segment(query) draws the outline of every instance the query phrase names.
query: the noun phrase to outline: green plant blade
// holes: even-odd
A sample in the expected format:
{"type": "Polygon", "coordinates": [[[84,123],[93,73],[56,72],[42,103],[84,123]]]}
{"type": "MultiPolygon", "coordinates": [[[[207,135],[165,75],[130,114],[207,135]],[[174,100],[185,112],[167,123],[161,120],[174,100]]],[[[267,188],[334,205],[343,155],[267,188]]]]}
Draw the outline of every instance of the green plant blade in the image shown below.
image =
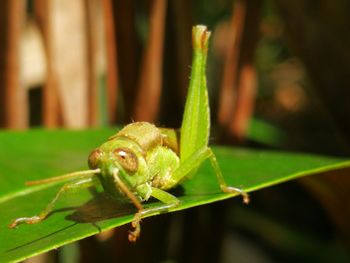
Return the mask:
{"type": "MultiPolygon", "coordinates": [[[[135,208],[128,204],[114,202],[105,195],[101,194],[94,197],[87,191],[68,194],[58,203],[54,212],[42,223],[35,225],[21,225],[14,230],[7,227],[12,219],[22,216],[31,216],[39,212],[53,197],[62,184],[46,185],[28,188],[24,186],[24,181],[39,179],[79,169],[86,169],[86,159],[90,151],[116,131],[109,129],[94,131],[54,131],[4,132],[0,133],[0,207],[1,211],[0,224],[0,262],[18,261],[43,252],[50,250],[108,229],[128,223],[132,220],[135,208]]],[[[235,149],[224,147],[213,147],[226,180],[231,185],[243,188],[248,191],[252,191],[299,177],[350,166],[350,162],[343,159],[302,154],[297,154],[274,151],[266,151],[243,149],[235,149]]],[[[221,192],[210,164],[206,161],[192,178],[183,184],[184,193],[178,196],[182,204],[174,210],[180,210],[225,199],[233,196],[221,192]]],[[[158,202],[146,202],[145,207],[156,207],[158,202]]],[[[254,193],[251,200],[254,202],[254,193]]]]}
{"type": "Polygon", "coordinates": [[[264,121],[257,118],[251,118],[250,121],[249,127],[247,133],[247,138],[255,142],[261,143],[261,144],[273,147],[281,147],[283,144],[288,138],[286,134],[280,129],[264,121]]]}

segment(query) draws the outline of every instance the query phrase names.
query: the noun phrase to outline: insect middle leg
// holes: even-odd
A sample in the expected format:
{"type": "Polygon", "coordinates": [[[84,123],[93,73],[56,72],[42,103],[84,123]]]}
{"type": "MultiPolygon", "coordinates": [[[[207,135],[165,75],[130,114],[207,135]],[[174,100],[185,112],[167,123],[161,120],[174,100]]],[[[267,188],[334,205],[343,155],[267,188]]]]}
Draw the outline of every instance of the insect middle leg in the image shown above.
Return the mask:
{"type": "Polygon", "coordinates": [[[68,191],[75,191],[83,188],[87,188],[95,185],[96,183],[96,178],[95,176],[91,176],[91,177],[79,179],[69,183],[64,184],[62,187],[58,192],[51,202],[48,204],[46,208],[37,215],[30,217],[23,217],[15,219],[8,227],[13,228],[22,223],[29,224],[35,224],[40,222],[44,220],[52,211],[56,202],[58,201],[62,194],[63,194],[68,191]]]}
{"type": "Polygon", "coordinates": [[[236,194],[240,194],[243,198],[243,203],[249,203],[249,197],[247,193],[240,189],[232,186],[228,186],[222,174],[214,153],[209,147],[203,147],[195,152],[189,157],[185,161],[181,162],[180,166],[174,171],[173,177],[174,183],[180,181],[189,174],[192,170],[197,168],[202,162],[209,158],[209,159],[214,170],[220,186],[223,192],[236,194]]]}

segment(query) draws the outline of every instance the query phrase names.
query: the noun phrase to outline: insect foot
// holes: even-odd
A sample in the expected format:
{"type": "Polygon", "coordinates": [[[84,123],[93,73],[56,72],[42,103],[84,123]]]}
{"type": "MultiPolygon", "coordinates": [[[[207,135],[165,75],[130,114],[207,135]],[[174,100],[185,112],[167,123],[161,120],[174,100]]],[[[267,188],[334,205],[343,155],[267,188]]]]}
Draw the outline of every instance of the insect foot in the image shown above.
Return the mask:
{"type": "Polygon", "coordinates": [[[249,204],[250,200],[249,196],[246,192],[239,188],[229,186],[225,186],[223,187],[222,188],[223,192],[230,193],[238,194],[242,196],[243,200],[244,205],[245,204],[249,204]]]}
{"type": "Polygon", "coordinates": [[[135,214],[134,219],[131,224],[134,229],[133,231],[129,231],[129,233],[128,238],[130,242],[135,242],[140,235],[141,229],[140,225],[141,219],[141,213],[139,212],[135,214]]]}
{"type": "Polygon", "coordinates": [[[12,228],[18,227],[17,226],[17,225],[22,223],[31,224],[40,223],[38,222],[42,221],[42,218],[38,216],[34,216],[32,217],[26,217],[18,218],[12,221],[12,223],[7,227],[12,228]]]}

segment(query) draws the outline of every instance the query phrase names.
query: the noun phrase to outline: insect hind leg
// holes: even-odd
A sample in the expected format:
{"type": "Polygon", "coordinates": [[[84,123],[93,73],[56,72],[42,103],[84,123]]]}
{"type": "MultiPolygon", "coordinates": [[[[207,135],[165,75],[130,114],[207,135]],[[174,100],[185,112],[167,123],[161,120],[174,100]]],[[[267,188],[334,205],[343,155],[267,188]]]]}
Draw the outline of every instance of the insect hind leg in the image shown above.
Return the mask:
{"type": "Polygon", "coordinates": [[[250,203],[249,202],[249,195],[244,191],[242,189],[230,186],[228,186],[222,174],[221,170],[219,166],[215,155],[211,149],[209,148],[208,147],[209,156],[210,157],[208,157],[214,170],[220,186],[223,192],[237,194],[241,195],[243,198],[243,202],[246,204],[250,203]]]}
{"type": "Polygon", "coordinates": [[[183,180],[191,172],[195,169],[207,159],[209,159],[213,168],[221,189],[223,192],[242,195],[244,203],[249,203],[249,196],[246,192],[241,189],[232,186],[228,186],[221,172],[221,170],[217,161],[215,155],[212,150],[208,147],[203,147],[195,152],[190,156],[186,159],[180,163],[180,165],[177,170],[174,171],[173,178],[174,183],[183,180]]]}

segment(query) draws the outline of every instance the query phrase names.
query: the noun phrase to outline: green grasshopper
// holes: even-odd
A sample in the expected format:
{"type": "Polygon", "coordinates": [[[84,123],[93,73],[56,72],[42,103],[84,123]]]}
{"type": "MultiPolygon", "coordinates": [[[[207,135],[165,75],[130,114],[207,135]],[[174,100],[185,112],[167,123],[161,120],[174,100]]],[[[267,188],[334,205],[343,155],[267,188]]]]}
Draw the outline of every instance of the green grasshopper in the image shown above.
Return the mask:
{"type": "Polygon", "coordinates": [[[180,204],[180,200],[166,191],[178,185],[197,169],[208,158],[214,170],[222,191],[243,196],[244,203],[249,203],[249,197],[243,190],[227,185],[223,177],[214,153],[208,146],[210,123],[210,119],[205,72],[208,44],[210,33],[204,25],[194,26],[192,33],[194,52],[193,56],[191,78],[179,140],[175,129],[159,128],[149,122],[135,122],[126,126],[90,154],[88,161],[90,170],[76,172],[43,180],[27,182],[27,185],[43,184],[70,179],[75,179],[65,184],[42,212],[32,217],[23,217],[15,219],[8,227],[13,228],[21,223],[32,224],[42,222],[53,209],[56,202],[62,194],[68,191],[91,187],[101,184],[105,192],[117,200],[130,200],[138,210],[132,222],[133,229],[128,235],[129,241],[134,241],[139,237],[141,229],[140,224],[141,218],[149,215],[163,212],[176,207],[180,204]],[[163,203],[155,208],[143,209],[142,202],[147,201],[152,196],[163,203]]]}

